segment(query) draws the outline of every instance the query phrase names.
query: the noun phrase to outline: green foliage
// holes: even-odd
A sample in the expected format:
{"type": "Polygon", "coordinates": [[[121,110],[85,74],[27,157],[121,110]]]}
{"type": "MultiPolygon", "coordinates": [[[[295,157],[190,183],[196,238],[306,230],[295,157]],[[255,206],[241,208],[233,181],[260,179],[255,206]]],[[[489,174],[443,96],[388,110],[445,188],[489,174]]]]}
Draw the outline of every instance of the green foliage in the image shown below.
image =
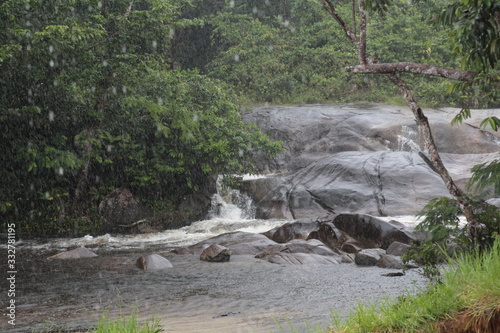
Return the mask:
{"type": "MultiPolygon", "coordinates": [[[[415,229],[425,232],[427,236],[426,240],[421,242],[413,243],[410,249],[402,258],[406,262],[413,260],[424,265],[424,274],[431,279],[439,278],[440,274],[439,265],[449,256],[455,257],[456,255],[464,252],[471,251],[470,241],[467,235],[467,224],[461,223],[460,218],[462,212],[456,201],[452,199],[443,197],[431,200],[419,213],[417,217],[424,217],[424,220],[415,229]]],[[[483,226],[480,242],[486,248],[491,247],[495,240],[500,234],[500,209],[495,206],[487,204],[481,200],[470,199],[470,203],[472,204],[477,222],[483,226]]]]}
{"type": "Polygon", "coordinates": [[[78,224],[78,230],[87,230],[96,225],[84,217],[95,215],[99,201],[114,187],[127,187],[149,203],[157,200],[178,201],[185,195],[204,188],[210,175],[252,172],[252,154],[259,151],[270,156],[280,150],[279,144],[271,142],[254,127],[242,122],[240,108],[235,104],[232,92],[224,83],[192,71],[174,69],[173,55],[175,30],[199,25],[201,20],[181,18],[190,4],[188,0],[99,1],[95,0],[49,1],[10,0],[0,3],[0,120],[2,124],[0,210],[6,214],[6,220],[23,221],[20,232],[43,233],[64,232],[78,224]]]}
{"type": "Polygon", "coordinates": [[[95,330],[88,330],[89,333],[146,333],[158,333],[162,331],[160,324],[158,320],[153,318],[149,320],[142,324],[138,322],[136,314],[133,314],[127,318],[123,317],[117,318],[119,319],[111,320],[108,315],[103,315],[100,319],[98,324],[95,330]]]}
{"type": "Polygon", "coordinates": [[[403,255],[403,261],[406,263],[413,260],[419,264],[424,265],[424,275],[431,279],[439,278],[440,274],[439,264],[447,257],[448,242],[452,241],[459,246],[467,245],[468,239],[465,233],[464,225],[460,223],[461,210],[453,199],[443,197],[431,200],[417,215],[418,219],[424,217],[423,221],[417,225],[416,230],[424,232],[427,236],[424,241],[412,244],[409,251],[403,255]]]}
{"type": "MultiPolygon", "coordinates": [[[[214,59],[202,69],[210,75],[230,83],[243,99],[255,102],[290,103],[315,103],[328,101],[343,102],[385,102],[394,98],[396,90],[389,81],[377,76],[357,76],[346,73],[345,67],[356,62],[356,53],[332,20],[315,1],[305,0],[266,2],[239,1],[207,17],[213,32],[211,37],[213,48],[217,48],[214,59]]],[[[428,4],[410,5],[405,1],[394,1],[392,6],[388,6],[391,2],[383,0],[368,3],[374,11],[383,11],[384,15],[371,17],[368,28],[370,32],[369,47],[371,53],[384,62],[393,61],[429,61],[437,65],[455,65],[450,55],[451,46],[446,43],[446,32],[437,30],[425,22],[425,15],[432,6],[428,4]]],[[[448,82],[412,77],[411,82],[423,102],[428,106],[455,105],[461,101],[460,93],[447,94],[448,82]]],[[[343,17],[349,17],[350,3],[337,5],[343,17]]]]}
{"type": "Polygon", "coordinates": [[[440,283],[431,285],[426,289],[414,295],[410,294],[404,295],[394,299],[388,299],[379,304],[359,305],[346,321],[335,320],[331,332],[431,332],[436,332],[436,325],[439,321],[450,317],[465,309],[472,313],[481,316],[486,312],[500,308],[500,290],[498,286],[498,276],[500,276],[500,238],[497,238],[489,250],[481,254],[465,254],[460,256],[455,260],[450,260],[440,283]]]}
{"type": "Polygon", "coordinates": [[[476,190],[482,190],[490,186],[493,186],[494,195],[500,195],[500,160],[495,160],[488,163],[484,163],[474,166],[471,170],[472,174],[470,180],[469,178],[468,187],[469,189],[475,186],[476,190]]]}

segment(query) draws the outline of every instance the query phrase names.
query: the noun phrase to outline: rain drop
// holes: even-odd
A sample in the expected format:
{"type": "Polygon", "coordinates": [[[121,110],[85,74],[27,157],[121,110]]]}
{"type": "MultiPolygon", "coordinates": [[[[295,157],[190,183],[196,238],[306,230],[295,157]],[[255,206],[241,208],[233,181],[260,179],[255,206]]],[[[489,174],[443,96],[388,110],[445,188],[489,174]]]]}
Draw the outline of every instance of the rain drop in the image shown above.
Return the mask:
{"type": "Polygon", "coordinates": [[[157,102],[159,105],[163,105],[163,100],[160,96],[157,100],[157,102]]]}
{"type": "Polygon", "coordinates": [[[46,199],[50,198],[50,194],[47,190],[44,195],[46,199]]]}
{"type": "Polygon", "coordinates": [[[157,41],[155,40],[153,41],[152,42],[152,46],[155,50],[157,47],[157,41]]]}
{"type": "Polygon", "coordinates": [[[105,59],[102,63],[103,67],[107,67],[108,65],[108,63],[105,59]]]}
{"type": "Polygon", "coordinates": [[[127,90],[126,86],[122,86],[122,91],[125,95],[127,91],[127,90]]]}
{"type": "Polygon", "coordinates": [[[112,146],[111,145],[107,145],[106,150],[108,151],[106,152],[111,152],[112,150],[112,146]]]}
{"type": "Polygon", "coordinates": [[[257,14],[258,13],[258,9],[255,5],[252,10],[253,14],[257,14]]]}
{"type": "Polygon", "coordinates": [[[30,190],[33,191],[34,191],[35,187],[33,183],[31,183],[30,186],[30,190]]]}
{"type": "Polygon", "coordinates": [[[172,39],[175,35],[175,31],[176,30],[172,29],[170,31],[170,36],[172,39]]]}
{"type": "Polygon", "coordinates": [[[229,3],[230,8],[234,8],[235,6],[235,1],[233,0],[231,0],[229,3]]]}
{"type": "Polygon", "coordinates": [[[273,51],[274,47],[273,45],[269,45],[268,47],[269,51],[273,51]]]}
{"type": "Polygon", "coordinates": [[[63,167],[59,167],[58,171],[58,175],[63,176],[64,175],[64,171],[63,167]]]}
{"type": "Polygon", "coordinates": [[[54,67],[55,66],[55,62],[52,60],[51,59],[49,63],[50,67],[54,67]]]}
{"type": "Polygon", "coordinates": [[[240,59],[239,55],[237,53],[234,57],[234,60],[238,62],[240,59]]]}
{"type": "Polygon", "coordinates": [[[53,122],[55,117],[55,113],[53,111],[49,111],[48,118],[49,116],[49,121],[52,122],[53,122]]]}
{"type": "Polygon", "coordinates": [[[102,2],[100,0],[97,5],[97,6],[100,10],[103,6],[102,2]]]}
{"type": "Polygon", "coordinates": [[[121,51],[123,52],[121,53],[126,53],[127,51],[127,46],[125,45],[123,45],[121,51]]]}
{"type": "Polygon", "coordinates": [[[112,93],[116,95],[117,93],[117,89],[114,85],[112,88],[112,93]]]}
{"type": "Polygon", "coordinates": [[[49,53],[53,53],[54,52],[54,48],[51,44],[49,47],[49,53]]]}

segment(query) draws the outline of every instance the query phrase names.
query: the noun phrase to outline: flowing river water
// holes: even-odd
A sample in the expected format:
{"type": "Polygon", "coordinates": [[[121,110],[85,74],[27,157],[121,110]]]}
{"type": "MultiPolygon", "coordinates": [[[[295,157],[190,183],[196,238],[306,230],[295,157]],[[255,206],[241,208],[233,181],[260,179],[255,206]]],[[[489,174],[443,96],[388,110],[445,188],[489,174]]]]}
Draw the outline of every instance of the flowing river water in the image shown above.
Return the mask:
{"type": "MultiPolygon", "coordinates": [[[[426,281],[417,270],[411,270],[401,277],[383,277],[388,270],[372,267],[359,267],[354,264],[326,265],[278,265],[247,255],[233,255],[227,263],[212,263],[201,261],[194,255],[173,255],[168,252],[176,247],[190,245],[219,234],[232,231],[263,232],[291,221],[277,220],[258,220],[241,217],[241,210],[234,205],[224,204],[216,217],[176,230],[130,236],[88,236],[71,239],[56,239],[42,242],[21,240],[17,242],[16,311],[16,326],[8,325],[4,311],[0,331],[13,332],[50,332],[54,331],[75,332],[94,326],[104,313],[113,318],[136,313],[139,321],[153,317],[158,319],[164,332],[178,333],[201,332],[308,332],[308,327],[327,326],[333,310],[343,318],[361,302],[379,303],[381,299],[393,298],[408,292],[416,292],[426,286],[426,281]],[[155,252],[168,258],[174,266],[169,270],[145,272],[134,266],[138,256],[155,252]],[[73,260],[45,260],[50,255],[82,245],[95,252],[99,257],[73,260]]],[[[415,222],[411,216],[398,219],[409,224],[415,222]]],[[[2,306],[5,312],[6,303],[2,295],[2,306]]]]}

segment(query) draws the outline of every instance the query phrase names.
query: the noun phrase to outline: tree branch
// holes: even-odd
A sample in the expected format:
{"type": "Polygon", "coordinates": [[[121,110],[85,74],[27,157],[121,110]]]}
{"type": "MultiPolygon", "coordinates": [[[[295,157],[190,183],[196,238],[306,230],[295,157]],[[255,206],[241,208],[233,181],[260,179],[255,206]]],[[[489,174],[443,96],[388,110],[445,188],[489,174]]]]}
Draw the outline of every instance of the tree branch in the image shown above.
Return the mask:
{"type": "Polygon", "coordinates": [[[367,27],[366,21],[365,0],[359,0],[359,14],[360,18],[359,35],[359,42],[357,43],[358,53],[358,59],[361,65],[365,65],[367,64],[366,41],[366,25],[367,27]]]}
{"type": "Polygon", "coordinates": [[[397,63],[386,63],[364,64],[346,67],[347,72],[365,74],[393,74],[399,72],[403,72],[423,75],[436,76],[461,81],[472,81],[477,74],[475,71],[467,71],[451,69],[443,67],[417,63],[405,62],[401,62],[397,63]]]}
{"type": "Polygon", "coordinates": [[[322,6],[337,22],[343,30],[348,38],[356,45],[358,44],[358,40],[355,33],[350,29],[349,28],[345,22],[340,16],[336,10],[331,0],[319,0],[322,6]]]}

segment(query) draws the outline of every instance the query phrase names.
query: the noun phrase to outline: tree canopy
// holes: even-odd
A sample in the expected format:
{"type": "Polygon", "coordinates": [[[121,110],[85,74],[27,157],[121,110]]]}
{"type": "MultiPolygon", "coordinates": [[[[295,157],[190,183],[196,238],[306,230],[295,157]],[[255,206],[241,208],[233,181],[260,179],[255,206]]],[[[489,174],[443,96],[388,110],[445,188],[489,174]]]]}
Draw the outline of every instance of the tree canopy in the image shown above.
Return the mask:
{"type": "MultiPolygon", "coordinates": [[[[397,88],[380,76],[350,75],[354,72],[380,71],[381,64],[395,63],[393,69],[413,88],[414,96],[428,106],[455,106],[464,108],[455,121],[460,122],[470,114],[469,107],[498,107],[499,2],[484,0],[415,1],[393,0],[365,0],[370,19],[366,24],[367,51],[377,61],[353,65],[359,50],[345,38],[345,34],[315,0],[142,0],[138,1],[60,0],[51,1],[9,0],[0,3],[0,121],[2,125],[0,211],[10,220],[24,221],[26,231],[36,227],[40,230],[72,230],[74,218],[91,222],[98,203],[113,188],[128,187],[148,204],[162,211],[176,209],[182,196],[206,189],[208,178],[213,175],[252,172],[252,155],[259,151],[270,157],[279,150],[279,144],[270,142],[257,128],[242,121],[242,103],[380,102],[401,104],[404,100],[396,94],[397,88]],[[423,77],[409,73],[428,73],[429,69],[416,64],[432,65],[435,77],[423,77]],[[458,74],[462,81],[450,88],[450,83],[457,79],[458,74]],[[441,26],[429,24],[429,19],[441,26]]],[[[343,23],[356,35],[360,33],[358,15],[350,15],[353,2],[335,2],[336,10],[347,20],[343,23]]],[[[483,123],[497,129],[500,123],[497,117],[491,117],[483,123]]]]}
{"type": "Polygon", "coordinates": [[[46,231],[74,228],[73,224],[63,225],[69,216],[77,218],[91,214],[102,197],[115,187],[128,187],[147,202],[170,202],[173,206],[185,195],[194,191],[202,191],[209,175],[251,172],[253,152],[260,151],[271,155],[279,151],[279,145],[271,142],[254,127],[242,121],[240,107],[235,103],[228,87],[223,82],[201,75],[195,70],[176,69],[171,58],[175,30],[199,24],[196,19],[184,19],[181,14],[189,8],[189,1],[102,1],[86,0],[41,2],[37,1],[11,0],[0,3],[0,61],[1,109],[0,120],[2,124],[0,209],[10,220],[26,222],[20,232],[36,229],[46,231]]]}

